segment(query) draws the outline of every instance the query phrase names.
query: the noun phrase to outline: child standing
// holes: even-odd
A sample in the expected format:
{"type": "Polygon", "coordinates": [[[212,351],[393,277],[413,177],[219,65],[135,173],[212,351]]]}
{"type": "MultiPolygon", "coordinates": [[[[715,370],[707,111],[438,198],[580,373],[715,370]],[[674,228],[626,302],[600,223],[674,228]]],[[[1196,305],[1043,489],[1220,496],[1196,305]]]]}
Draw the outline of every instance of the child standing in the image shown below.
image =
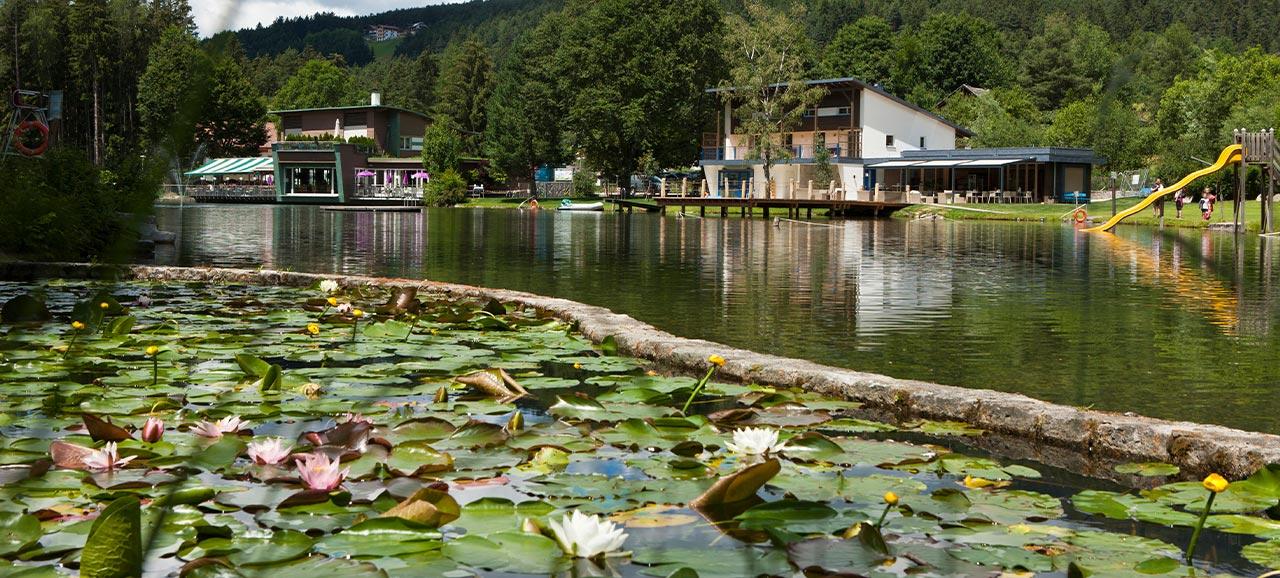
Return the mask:
{"type": "Polygon", "coordinates": [[[1211,189],[1206,186],[1199,203],[1200,209],[1202,212],[1202,221],[1208,222],[1210,219],[1212,208],[1212,202],[1210,199],[1212,195],[1211,189]]]}
{"type": "Polygon", "coordinates": [[[1176,209],[1176,218],[1181,220],[1183,207],[1186,201],[1185,189],[1179,189],[1174,196],[1174,201],[1176,209]]]}

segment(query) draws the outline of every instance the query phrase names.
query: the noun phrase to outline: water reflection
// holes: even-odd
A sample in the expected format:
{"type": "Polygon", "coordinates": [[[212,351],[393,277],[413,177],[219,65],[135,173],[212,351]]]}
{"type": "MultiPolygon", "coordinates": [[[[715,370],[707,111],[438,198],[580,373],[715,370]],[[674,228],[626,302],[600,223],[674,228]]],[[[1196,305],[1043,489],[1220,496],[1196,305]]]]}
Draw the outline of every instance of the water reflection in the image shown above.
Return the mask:
{"type": "Polygon", "coordinates": [[[1054,224],[879,220],[822,222],[827,226],[755,219],[458,209],[411,213],[333,212],[311,207],[201,206],[164,211],[160,226],[180,233],[176,250],[156,255],[159,263],[253,267],[419,278],[529,291],[610,307],[679,335],[899,377],[1018,392],[1061,403],[1214,423],[1280,433],[1280,404],[1270,393],[1280,381],[1280,348],[1275,331],[1280,315],[1273,288],[1277,281],[1275,240],[1195,230],[1124,228],[1116,235],[1084,234],[1054,224]]]}

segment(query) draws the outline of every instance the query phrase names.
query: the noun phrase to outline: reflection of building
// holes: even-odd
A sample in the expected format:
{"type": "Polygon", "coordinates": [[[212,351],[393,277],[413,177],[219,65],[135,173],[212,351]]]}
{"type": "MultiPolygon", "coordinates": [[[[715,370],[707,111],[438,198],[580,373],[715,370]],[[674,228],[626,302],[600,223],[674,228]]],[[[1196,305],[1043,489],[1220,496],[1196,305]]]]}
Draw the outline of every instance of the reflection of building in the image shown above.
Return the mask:
{"type": "MultiPolygon", "coordinates": [[[[774,144],[785,149],[787,158],[777,160],[772,169],[777,199],[806,198],[809,182],[814,178],[816,134],[822,133],[836,181],[834,194],[846,200],[907,203],[930,202],[1038,202],[1048,199],[1068,201],[1087,196],[1093,164],[1105,162],[1086,149],[1049,148],[955,149],[957,137],[976,136],[971,131],[855,78],[808,81],[827,90],[826,96],[789,132],[770,136],[774,144]]],[[[751,136],[735,132],[738,127],[734,100],[729,99],[718,116],[716,132],[704,135],[702,164],[712,196],[765,196],[763,164],[753,157],[751,136]]],[[[734,89],[712,89],[718,93],[734,89]]]]}

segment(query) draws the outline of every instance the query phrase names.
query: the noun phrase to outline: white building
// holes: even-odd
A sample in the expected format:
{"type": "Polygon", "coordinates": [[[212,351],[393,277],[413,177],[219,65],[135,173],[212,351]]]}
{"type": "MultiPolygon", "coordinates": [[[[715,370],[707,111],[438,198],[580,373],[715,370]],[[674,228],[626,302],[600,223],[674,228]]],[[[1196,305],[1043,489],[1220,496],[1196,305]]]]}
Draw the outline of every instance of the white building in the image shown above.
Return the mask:
{"type": "MultiPolygon", "coordinates": [[[[873,86],[852,78],[806,81],[827,89],[827,94],[813,110],[806,112],[800,123],[790,133],[773,135],[774,143],[789,148],[791,158],[779,159],[771,169],[777,198],[801,198],[809,194],[808,183],[813,178],[815,133],[822,132],[831,155],[831,163],[842,195],[873,186],[866,169],[868,159],[882,160],[900,157],[904,151],[954,149],[957,137],[974,136],[972,132],[873,86]]],[[[733,100],[728,100],[717,118],[717,132],[704,135],[702,164],[712,196],[744,196],[763,197],[767,188],[764,182],[763,164],[750,158],[749,135],[735,133],[738,120],[735,116],[733,100]]],[[[716,94],[734,89],[711,89],[716,94]]]]}

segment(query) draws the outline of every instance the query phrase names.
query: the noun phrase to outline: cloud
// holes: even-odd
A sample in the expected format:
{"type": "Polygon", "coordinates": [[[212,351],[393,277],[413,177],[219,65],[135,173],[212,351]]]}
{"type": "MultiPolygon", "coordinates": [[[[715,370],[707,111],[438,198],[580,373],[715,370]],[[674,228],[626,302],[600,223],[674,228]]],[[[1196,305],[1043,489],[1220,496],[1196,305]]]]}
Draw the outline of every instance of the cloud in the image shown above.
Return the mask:
{"type": "Polygon", "coordinates": [[[294,17],[311,15],[320,12],[331,12],[340,16],[351,16],[359,14],[374,14],[396,9],[446,3],[451,2],[439,0],[432,1],[416,0],[372,0],[357,2],[347,0],[203,0],[191,3],[194,18],[200,35],[206,37],[223,30],[235,30],[254,27],[260,24],[268,27],[277,17],[294,17]]]}

